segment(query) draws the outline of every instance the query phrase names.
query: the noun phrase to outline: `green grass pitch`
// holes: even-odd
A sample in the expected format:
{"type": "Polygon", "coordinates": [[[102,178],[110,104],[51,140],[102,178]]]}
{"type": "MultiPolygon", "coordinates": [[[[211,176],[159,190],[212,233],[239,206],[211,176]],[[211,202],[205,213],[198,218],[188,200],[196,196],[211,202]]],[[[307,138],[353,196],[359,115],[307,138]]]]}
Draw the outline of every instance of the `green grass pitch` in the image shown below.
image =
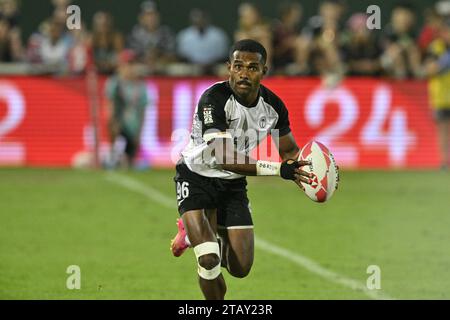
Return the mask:
{"type": "MultiPolygon", "coordinates": [[[[192,249],[179,258],[173,258],[169,250],[169,242],[175,233],[177,212],[159,201],[108,180],[108,172],[55,169],[26,169],[4,168],[0,170],[0,299],[203,299],[197,284],[196,268],[192,249]],[[81,290],[70,290],[66,288],[67,268],[70,264],[81,267],[81,290]]],[[[368,265],[380,266],[382,293],[396,299],[450,299],[450,174],[428,171],[343,171],[340,188],[328,204],[318,204],[311,201],[292,183],[271,177],[249,178],[249,195],[252,205],[256,236],[277,246],[306,257],[330,271],[363,284],[370,275],[366,272],[368,265]]],[[[227,299],[370,299],[365,293],[345,286],[304,268],[299,264],[258,247],[252,272],[246,279],[234,279],[224,271],[228,287],[227,299]]],[[[175,200],[172,170],[154,170],[143,172],[119,172],[118,176],[142,183],[175,200]]]]}

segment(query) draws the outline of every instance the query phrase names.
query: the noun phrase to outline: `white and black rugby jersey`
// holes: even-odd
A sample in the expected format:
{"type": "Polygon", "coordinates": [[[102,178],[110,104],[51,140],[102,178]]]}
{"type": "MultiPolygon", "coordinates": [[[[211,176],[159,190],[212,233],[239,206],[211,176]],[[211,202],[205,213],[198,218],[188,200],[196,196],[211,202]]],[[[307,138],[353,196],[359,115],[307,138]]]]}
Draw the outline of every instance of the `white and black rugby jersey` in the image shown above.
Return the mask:
{"type": "Polygon", "coordinates": [[[205,91],[201,97],[195,110],[191,134],[189,143],[181,153],[183,160],[191,171],[206,177],[229,179],[236,179],[244,176],[229,171],[218,169],[214,157],[205,160],[203,151],[207,148],[207,142],[213,138],[220,136],[233,139],[237,151],[248,154],[253,149],[274,129],[278,130],[279,137],[286,135],[291,131],[289,126],[288,111],[281,99],[265,86],[260,85],[259,96],[255,103],[251,106],[245,106],[239,102],[233,93],[227,80],[214,84],[205,91]]]}

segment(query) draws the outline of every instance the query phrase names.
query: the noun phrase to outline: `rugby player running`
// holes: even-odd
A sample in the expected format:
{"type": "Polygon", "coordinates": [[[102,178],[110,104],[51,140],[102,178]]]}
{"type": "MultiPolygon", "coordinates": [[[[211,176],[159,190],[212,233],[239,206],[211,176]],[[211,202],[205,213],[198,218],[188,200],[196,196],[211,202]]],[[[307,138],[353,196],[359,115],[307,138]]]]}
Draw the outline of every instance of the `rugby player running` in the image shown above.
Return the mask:
{"type": "Polygon", "coordinates": [[[284,179],[293,181],[303,189],[301,182],[310,184],[310,175],[300,168],[311,163],[304,161],[298,161],[299,149],[289,127],[288,111],[281,99],[260,82],[267,71],[266,61],[267,55],[265,48],[255,40],[245,39],[235,43],[230,50],[228,63],[229,79],[213,85],[202,94],[194,114],[190,142],[183,151],[176,167],[175,183],[177,192],[178,210],[181,217],[177,222],[178,232],[171,244],[171,249],[174,256],[179,256],[189,247],[193,248],[197,262],[200,287],[206,299],[224,299],[227,288],[220,270],[222,266],[234,277],[242,278],[248,275],[253,264],[254,250],[254,237],[251,210],[247,194],[245,176],[279,176],[284,179]],[[278,149],[282,162],[273,162],[251,159],[248,154],[270,133],[278,149]]]}

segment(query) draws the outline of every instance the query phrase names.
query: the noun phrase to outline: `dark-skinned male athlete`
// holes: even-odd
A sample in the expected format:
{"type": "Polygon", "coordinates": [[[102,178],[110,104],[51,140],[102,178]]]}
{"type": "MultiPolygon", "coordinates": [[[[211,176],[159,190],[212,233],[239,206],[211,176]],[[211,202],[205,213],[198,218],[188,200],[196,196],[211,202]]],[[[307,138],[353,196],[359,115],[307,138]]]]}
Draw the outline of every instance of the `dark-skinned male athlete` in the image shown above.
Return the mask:
{"type": "Polygon", "coordinates": [[[189,247],[193,248],[197,261],[200,287],[206,299],[224,299],[226,287],[221,271],[221,266],[225,267],[232,276],[242,278],[248,275],[253,264],[254,250],[254,238],[252,217],[246,187],[247,183],[245,176],[279,176],[284,179],[293,181],[303,189],[300,182],[310,183],[310,175],[299,168],[310,163],[306,161],[297,161],[299,150],[289,126],[288,111],[280,98],[259,82],[267,72],[266,60],[267,56],[266,51],[260,43],[247,39],[236,42],[230,50],[228,66],[229,79],[215,84],[206,90],[201,97],[195,111],[190,142],[183,151],[176,167],[176,175],[174,179],[176,184],[178,208],[181,217],[178,221],[178,233],[171,243],[171,250],[175,256],[179,256],[189,247]],[[247,155],[270,133],[278,147],[282,162],[272,162],[252,159],[247,155]]]}

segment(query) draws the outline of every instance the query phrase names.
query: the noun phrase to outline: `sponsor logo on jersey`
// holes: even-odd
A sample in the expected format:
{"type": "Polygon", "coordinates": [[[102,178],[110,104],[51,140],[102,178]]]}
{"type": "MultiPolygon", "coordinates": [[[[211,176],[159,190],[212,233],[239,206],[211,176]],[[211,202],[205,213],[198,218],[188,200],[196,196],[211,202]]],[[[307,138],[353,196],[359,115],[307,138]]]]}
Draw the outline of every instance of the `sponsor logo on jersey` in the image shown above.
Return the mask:
{"type": "Polygon", "coordinates": [[[209,125],[214,123],[213,117],[212,115],[213,107],[212,105],[208,105],[208,106],[203,107],[203,113],[204,123],[205,125],[209,125]]]}

